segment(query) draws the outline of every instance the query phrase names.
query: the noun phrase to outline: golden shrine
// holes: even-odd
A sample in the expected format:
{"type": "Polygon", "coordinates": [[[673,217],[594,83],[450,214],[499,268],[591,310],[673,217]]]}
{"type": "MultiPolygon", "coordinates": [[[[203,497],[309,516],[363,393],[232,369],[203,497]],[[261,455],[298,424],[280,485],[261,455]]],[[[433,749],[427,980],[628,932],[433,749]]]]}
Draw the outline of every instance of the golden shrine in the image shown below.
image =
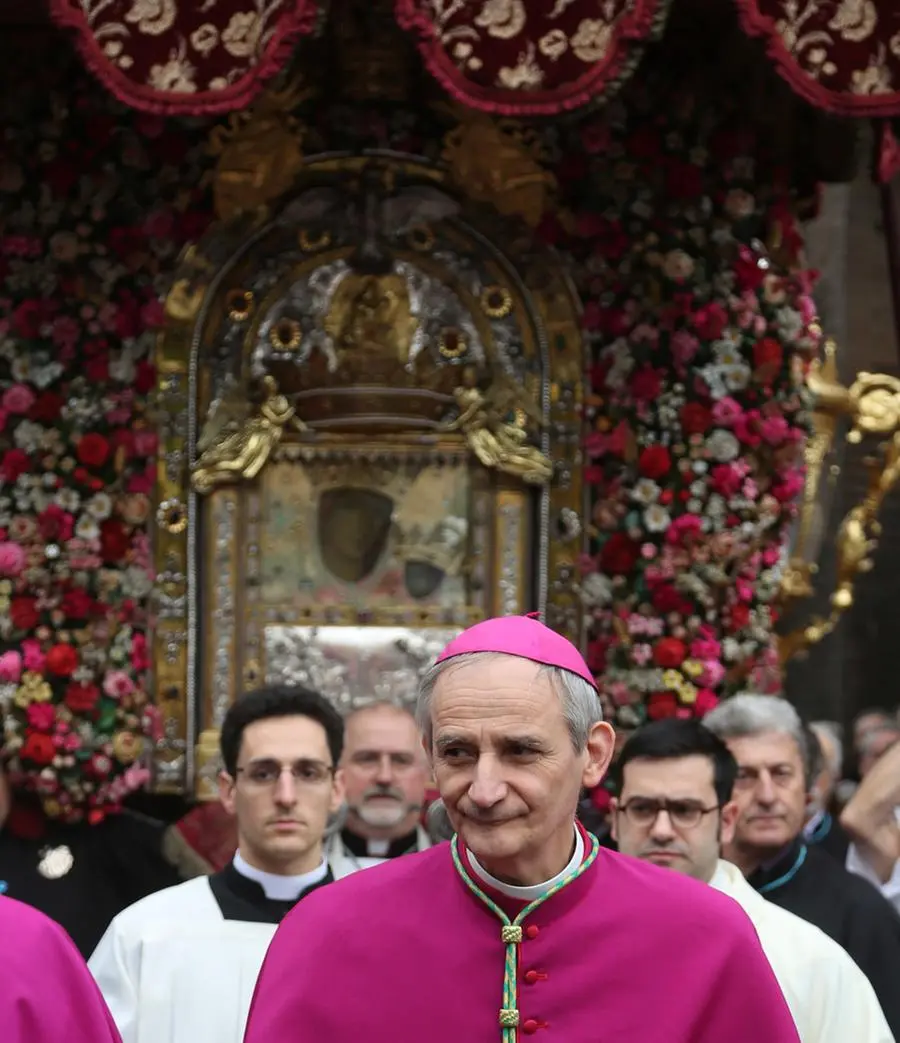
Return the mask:
{"type": "Polygon", "coordinates": [[[177,785],[196,745],[198,796],[213,796],[219,725],[239,691],[276,677],[311,684],[346,708],[383,696],[411,704],[418,674],[454,632],[486,616],[540,610],[552,625],[580,641],[576,562],[583,546],[580,430],[585,358],[576,297],[552,251],[537,242],[533,229],[553,180],[540,168],[528,135],[462,111],[446,134],[440,164],[392,153],[302,155],[303,129],[289,109],[299,92],[269,93],[216,141],[215,199],[220,222],[184,256],[166,301],[167,327],[159,342],[157,409],[162,431],[158,492],[156,676],[170,735],[155,757],[159,786],[177,785]]]}

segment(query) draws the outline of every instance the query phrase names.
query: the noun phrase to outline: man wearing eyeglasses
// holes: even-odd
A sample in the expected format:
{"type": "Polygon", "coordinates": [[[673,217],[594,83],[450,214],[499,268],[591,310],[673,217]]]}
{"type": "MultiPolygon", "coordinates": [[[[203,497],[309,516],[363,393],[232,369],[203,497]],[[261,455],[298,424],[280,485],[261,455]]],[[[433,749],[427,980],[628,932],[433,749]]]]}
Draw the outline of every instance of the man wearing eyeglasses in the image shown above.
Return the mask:
{"type": "Polygon", "coordinates": [[[327,849],[328,860],[336,879],[402,855],[430,848],[429,836],[420,824],[428,776],[427,764],[415,720],[409,712],[392,704],[381,702],[359,708],[347,717],[342,765],[348,816],[342,832],[334,835],[327,849]]]}
{"type": "Polygon", "coordinates": [[[733,840],[739,810],[731,795],[738,773],[737,763],[725,744],[696,720],[663,720],[641,727],[624,745],[616,767],[619,796],[613,803],[613,830],[620,852],[692,877],[728,895],[743,908],[754,926],[796,1023],[802,1043],[891,1043],[893,1037],[869,981],[844,950],[816,927],[767,901],[753,890],[738,868],[720,858],[721,847],[733,840]]]}
{"type": "Polygon", "coordinates": [[[241,1043],[252,992],[265,952],[278,924],[301,899],[331,881],[332,875],[324,854],[324,837],[329,820],[343,803],[343,783],[339,765],[343,743],[343,720],[326,698],[301,687],[263,688],[244,696],[231,707],[222,726],[219,789],[222,806],[236,819],[238,848],[232,861],[220,872],[166,889],[131,906],[115,918],[88,963],[125,1043],[241,1043]]]}

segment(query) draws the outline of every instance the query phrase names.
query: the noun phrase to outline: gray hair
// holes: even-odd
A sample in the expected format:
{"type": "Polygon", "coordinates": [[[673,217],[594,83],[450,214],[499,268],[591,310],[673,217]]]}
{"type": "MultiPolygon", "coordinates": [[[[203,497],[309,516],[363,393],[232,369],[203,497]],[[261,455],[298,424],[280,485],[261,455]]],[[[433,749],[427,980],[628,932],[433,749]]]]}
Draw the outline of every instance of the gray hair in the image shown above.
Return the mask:
{"type": "Polygon", "coordinates": [[[836,781],[841,778],[844,754],[843,750],[842,729],[838,722],[828,721],[816,721],[809,724],[809,728],[819,740],[822,755],[829,772],[836,781]],[[831,743],[831,750],[826,749],[823,740],[831,743]]]}
{"type": "MultiPolygon", "coordinates": [[[[578,753],[585,749],[592,727],[604,719],[598,691],[584,679],[571,671],[553,666],[536,664],[539,676],[549,677],[552,686],[559,696],[573,746],[578,753]]],[[[457,656],[434,665],[420,679],[416,709],[416,719],[421,732],[430,745],[432,733],[431,706],[435,687],[440,677],[453,668],[497,658],[506,654],[496,652],[475,652],[457,656]]]]}
{"type": "Polygon", "coordinates": [[[812,781],[809,777],[811,768],[812,752],[809,747],[809,742],[799,715],[794,707],[781,697],[751,693],[742,693],[727,699],[703,717],[702,724],[724,741],[733,738],[751,737],[767,733],[774,733],[786,735],[793,739],[800,753],[808,783],[812,781]]]}

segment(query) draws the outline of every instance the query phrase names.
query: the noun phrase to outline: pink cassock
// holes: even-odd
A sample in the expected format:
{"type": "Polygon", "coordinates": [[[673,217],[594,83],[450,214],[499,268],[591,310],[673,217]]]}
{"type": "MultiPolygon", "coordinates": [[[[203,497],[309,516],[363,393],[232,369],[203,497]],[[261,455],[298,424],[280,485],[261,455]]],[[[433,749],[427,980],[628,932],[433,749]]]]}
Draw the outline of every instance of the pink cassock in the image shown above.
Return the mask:
{"type": "MultiPolygon", "coordinates": [[[[709,887],[680,875],[602,849],[591,867],[526,917],[518,954],[518,1040],[555,1043],[799,1043],[791,1015],[749,919],[733,901],[709,887]]],[[[447,843],[352,875],[309,896],[290,913],[275,935],[258,981],[245,1038],[250,1043],[500,1043],[505,955],[499,918],[461,881],[447,843]]],[[[492,892],[490,896],[513,918],[523,907],[492,892]]]]}
{"type": "Polygon", "coordinates": [[[120,1043],[120,1037],[102,997],[80,953],[61,927],[31,907],[5,897],[0,897],[0,1040],[4,1043],[120,1043]]]}

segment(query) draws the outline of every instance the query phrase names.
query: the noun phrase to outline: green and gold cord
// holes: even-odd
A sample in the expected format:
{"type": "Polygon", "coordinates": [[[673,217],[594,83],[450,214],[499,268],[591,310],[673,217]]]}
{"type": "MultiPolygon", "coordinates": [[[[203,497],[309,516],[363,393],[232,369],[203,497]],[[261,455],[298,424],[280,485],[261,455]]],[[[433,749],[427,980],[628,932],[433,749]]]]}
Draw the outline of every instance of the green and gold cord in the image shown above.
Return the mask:
{"type": "Polygon", "coordinates": [[[458,874],[469,889],[501,922],[501,942],[506,946],[502,1007],[499,1013],[499,1022],[502,1032],[501,1043],[516,1043],[520,1015],[517,1005],[518,948],[523,938],[523,921],[543,903],[576,879],[592,865],[598,854],[600,846],[596,837],[590,835],[591,847],[589,854],[575,870],[564,877],[543,895],[529,904],[512,920],[479,886],[468,873],[459,855],[459,835],[454,835],[451,844],[452,859],[458,874]]]}

